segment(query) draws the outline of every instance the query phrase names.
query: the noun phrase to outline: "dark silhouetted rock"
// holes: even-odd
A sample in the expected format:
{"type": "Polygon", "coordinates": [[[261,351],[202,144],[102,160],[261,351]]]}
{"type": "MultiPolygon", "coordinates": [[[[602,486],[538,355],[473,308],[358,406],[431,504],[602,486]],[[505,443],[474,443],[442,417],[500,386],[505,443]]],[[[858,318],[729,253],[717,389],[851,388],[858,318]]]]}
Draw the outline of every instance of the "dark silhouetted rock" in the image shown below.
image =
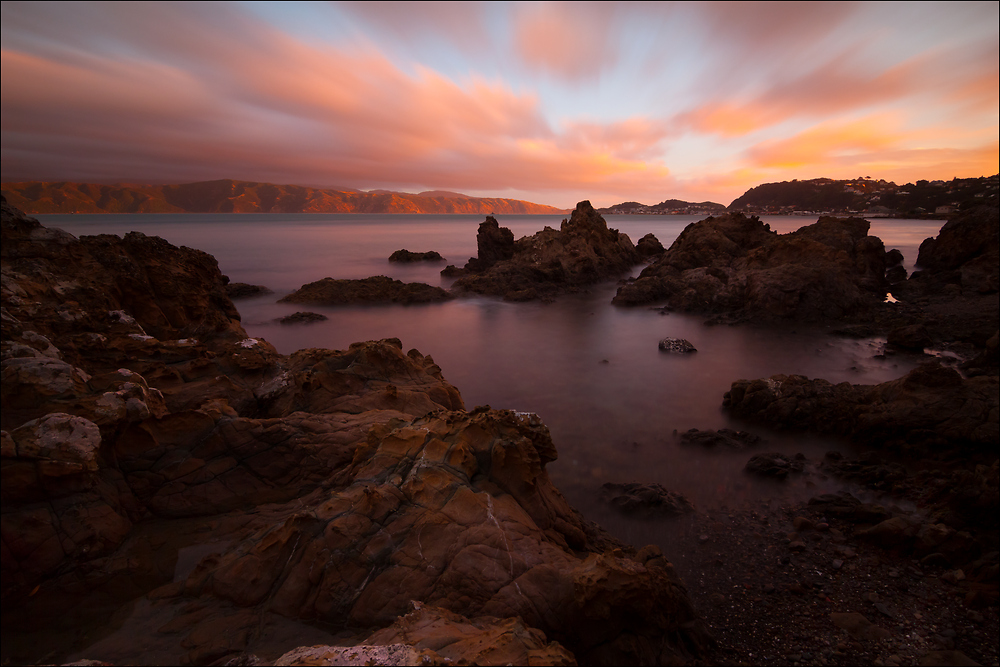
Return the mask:
{"type": "Polygon", "coordinates": [[[511,233],[490,218],[481,224],[478,237],[479,257],[470,259],[462,271],[449,266],[444,275],[460,275],[453,287],[456,291],[499,296],[515,301],[551,298],[559,293],[577,290],[586,285],[610,278],[627,270],[641,260],[628,236],[608,227],[604,219],[587,201],[579,203],[569,219],[563,221],[559,231],[548,227],[537,233],[514,241],[511,233]]]}
{"type": "Polygon", "coordinates": [[[695,352],[698,350],[690,342],[685,339],[667,338],[659,340],[658,346],[659,350],[666,352],[684,354],[695,352]]]}
{"type": "Polygon", "coordinates": [[[648,233],[639,240],[636,244],[636,250],[639,256],[644,259],[661,255],[665,252],[665,248],[653,233],[648,233]]]}
{"type": "Polygon", "coordinates": [[[778,375],[765,379],[735,382],[725,396],[724,405],[733,415],[784,429],[804,429],[851,436],[860,442],[879,446],[908,445],[938,450],[958,446],[976,448],[993,447],[1000,437],[998,425],[998,380],[994,377],[962,378],[957,371],[932,362],[920,366],[901,378],[877,385],[852,385],[846,382],[835,385],[821,379],[812,380],[796,375],[778,375]]]}
{"type": "Polygon", "coordinates": [[[695,508],[693,504],[681,494],[667,490],[659,484],[617,483],[606,483],[601,486],[600,495],[603,500],[617,509],[625,513],[646,516],[673,516],[693,512],[695,508]]]}
{"type": "Polygon", "coordinates": [[[822,218],[816,223],[788,234],[778,236],[758,218],[732,213],[690,224],[660,258],[644,269],[638,278],[620,288],[613,302],[624,305],[663,301],[673,310],[721,315],[738,321],[774,321],[792,319],[811,321],[836,320],[855,316],[878,307],[885,296],[885,251],[880,239],[867,236],[869,222],[860,219],[822,218]]]}
{"type": "Polygon", "coordinates": [[[327,316],[317,313],[305,311],[301,311],[293,314],[281,317],[277,321],[282,324],[301,324],[325,321],[329,319],[327,316]]]}
{"type": "Polygon", "coordinates": [[[405,249],[401,249],[392,253],[389,258],[389,262],[398,262],[407,263],[425,261],[429,261],[433,262],[444,261],[444,259],[437,251],[430,251],[419,253],[410,251],[405,249]]]}
{"type": "Polygon", "coordinates": [[[363,279],[340,279],[326,278],[303,286],[294,292],[280,299],[279,302],[325,305],[339,305],[369,303],[385,303],[412,304],[438,302],[453,298],[445,289],[423,283],[407,283],[384,276],[376,276],[363,279]]]}

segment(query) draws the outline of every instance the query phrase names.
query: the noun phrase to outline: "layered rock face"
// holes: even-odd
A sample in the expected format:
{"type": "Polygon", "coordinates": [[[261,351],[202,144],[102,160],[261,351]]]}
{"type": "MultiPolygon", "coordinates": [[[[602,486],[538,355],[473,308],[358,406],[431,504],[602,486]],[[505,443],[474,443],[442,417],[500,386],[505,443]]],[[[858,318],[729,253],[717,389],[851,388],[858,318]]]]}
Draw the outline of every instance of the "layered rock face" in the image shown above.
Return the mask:
{"type": "Polygon", "coordinates": [[[812,321],[841,319],[875,308],[885,296],[885,250],[881,240],[867,235],[869,222],[858,219],[822,218],[816,223],[786,235],[777,235],[757,218],[732,213],[690,224],[661,257],[645,269],[636,280],[620,288],[613,302],[624,305],[661,302],[678,311],[723,315],[735,321],[777,321],[789,319],[812,321]]]}
{"type": "Polygon", "coordinates": [[[579,203],[569,219],[563,221],[559,230],[547,227],[534,235],[515,240],[510,230],[500,227],[492,216],[481,224],[477,237],[478,257],[470,259],[463,270],[449,267],[442,273],[460,276],[454,285],[454,291],[500,296],[518,301],[546,298],[621,274],[640,261],[640,257],[628,236],[607,227],[607,223],[588,201],[579,203]]]}
{"type": "Polygon", "coordinates": [[[661,664],[696,657],[710,641],[670,564],[653,548],[636,554],[578,516],[550,481],[544,467],[557,456],[547,429],[534,415],[484,408],[466,412],[459,392],[444,379],[434,360],[391,339],[353,344],[348,350],[306,350],[281,356],[264,340],[248,338],[224,289],[225,280],[209,255],[142,236],[75,238],[3,209],[3,472],[2,557],[3,591],[5,623],[25,616],[24,609],[58,609],[67,589],[80,594],[123,580],[138,594],[167,583],[147,599],[161,619],[160,635],[177,638],[172,660],[210,662],[254,651],[275,658],[293,646],[269,646],[256,618],[312,619],[354,632],[342,645],[404,643],[416,651],[437,650],[442,660],[573,662],[661,664]],[[172,585],[171,549],[198,543],[207,534],[222,545],[172,585]],[[522,638],[493,653],[484,647],[513,632],[522,638]]]}

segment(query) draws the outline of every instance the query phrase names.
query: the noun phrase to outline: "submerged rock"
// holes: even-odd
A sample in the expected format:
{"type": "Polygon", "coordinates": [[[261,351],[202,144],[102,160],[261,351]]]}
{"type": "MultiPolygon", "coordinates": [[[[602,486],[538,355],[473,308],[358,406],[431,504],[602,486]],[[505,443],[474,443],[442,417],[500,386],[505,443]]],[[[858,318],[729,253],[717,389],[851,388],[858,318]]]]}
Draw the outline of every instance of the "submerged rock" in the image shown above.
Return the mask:
{"type": "Polygon", "coordinates": [[[605,219],[586,201],[579,203],[569,219],[563,221],[559,231],[548,227],[537,233],[514,241],[511,231],[502,227],[490,216],[480,226],[477,242],[479,255],[469,260],[464,269],[449,267],[442,273],[460,276],[452,288],[457,291],[499,296],[516,301],[550,298],[559,293],[579,289],[583,286],[613,277],[639,262],[640,258],[628,236],[607,227],[605,219]]]}
{"type": "Polygon", "coordinates": [[[368,303],[387,303],[408,304],[427,303],[447,300],[453,298],[445,289],[423,283],[407,283],[384,276],[376,276],[363,279],[340,279],[326,278],[303,286],[294,292],[280,299],[279,302],[325,305],[338,305],[368,303]]]}

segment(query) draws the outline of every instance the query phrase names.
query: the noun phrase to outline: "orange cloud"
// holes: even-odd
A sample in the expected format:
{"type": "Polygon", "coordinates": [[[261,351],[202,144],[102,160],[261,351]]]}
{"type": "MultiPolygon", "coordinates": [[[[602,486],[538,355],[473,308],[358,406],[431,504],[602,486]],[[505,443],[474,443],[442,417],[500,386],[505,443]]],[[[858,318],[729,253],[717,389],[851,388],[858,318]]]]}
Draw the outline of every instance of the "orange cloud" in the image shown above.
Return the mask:
{"type": "Polygon", "coordinates": [[[751,148],[747,153],[750,162],[760,168],[782,168],[786,169],[827,163],[835,157],[877,150],[895,146],[902,137],[888,128],[893,124],[882,118],[870,118],[851,122],[831,122],[818,125],[787,139],[773,140],[763,142],[751,148]]]}

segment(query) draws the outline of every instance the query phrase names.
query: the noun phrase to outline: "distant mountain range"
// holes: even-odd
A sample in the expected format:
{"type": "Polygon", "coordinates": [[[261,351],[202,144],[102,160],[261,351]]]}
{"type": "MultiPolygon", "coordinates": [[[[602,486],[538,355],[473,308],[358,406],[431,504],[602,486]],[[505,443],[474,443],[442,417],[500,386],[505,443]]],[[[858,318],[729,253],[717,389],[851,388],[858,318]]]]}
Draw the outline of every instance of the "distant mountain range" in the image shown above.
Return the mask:
{"type": "Polygon", "coordinates": [[[92,184],[63,182],[37,182],[3,183],[0,188],[10,205],[32,214],[67,213],[392,213],[412,214],[563,214],[567,210],[515,199],[479,198],[446,191],[430,191],[414,194],[379,190],[368,192],[346,189],[328,189],[227,180],[222,180],[173,185],[92,184]]]}

